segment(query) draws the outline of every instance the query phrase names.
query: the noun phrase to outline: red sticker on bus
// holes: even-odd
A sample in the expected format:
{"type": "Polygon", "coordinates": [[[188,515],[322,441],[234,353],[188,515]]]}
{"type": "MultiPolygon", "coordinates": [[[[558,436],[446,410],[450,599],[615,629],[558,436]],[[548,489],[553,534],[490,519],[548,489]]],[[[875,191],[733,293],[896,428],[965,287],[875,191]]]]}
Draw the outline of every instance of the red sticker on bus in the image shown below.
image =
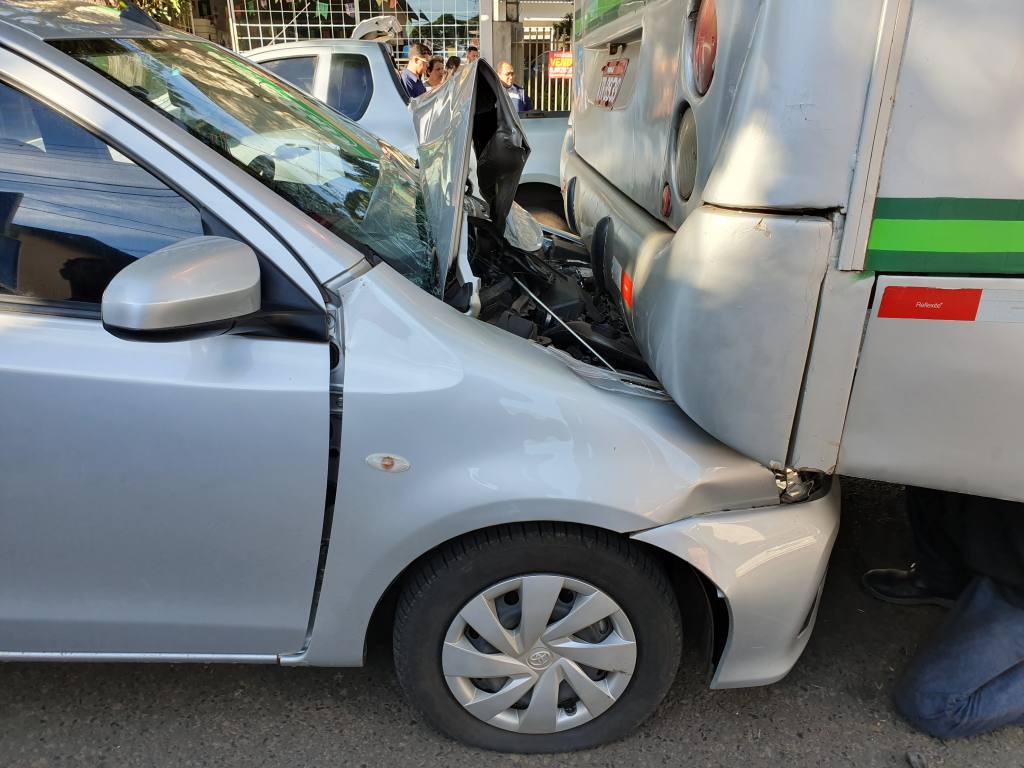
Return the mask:
{"type": "Polygon", "coordinates": [[[982,289],[967,288],[959,289],[946,289],[910,286],[888,286],[884,292],[878,312],[878,318],[972,321],[976,319],[982,295],[982,289]]]}

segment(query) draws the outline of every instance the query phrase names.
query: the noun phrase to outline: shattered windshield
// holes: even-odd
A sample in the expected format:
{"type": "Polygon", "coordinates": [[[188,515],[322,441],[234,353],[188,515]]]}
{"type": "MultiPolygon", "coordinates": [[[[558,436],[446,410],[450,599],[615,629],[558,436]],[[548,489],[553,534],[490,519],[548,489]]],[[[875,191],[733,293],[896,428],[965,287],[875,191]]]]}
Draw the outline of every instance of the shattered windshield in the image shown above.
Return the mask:
{"type": "Polygon", "coordinates": [[[300,209],[307,215],[372,258],[382,258],[417,285],[437,295],[441,294],[436,248],[423,206],[416,167],[408,157],[386,146],[345,118],[243,59],[211,44],[169,39],[90,39],[52,41],[53,45],[95,69],[165,115],[300,209]]]}

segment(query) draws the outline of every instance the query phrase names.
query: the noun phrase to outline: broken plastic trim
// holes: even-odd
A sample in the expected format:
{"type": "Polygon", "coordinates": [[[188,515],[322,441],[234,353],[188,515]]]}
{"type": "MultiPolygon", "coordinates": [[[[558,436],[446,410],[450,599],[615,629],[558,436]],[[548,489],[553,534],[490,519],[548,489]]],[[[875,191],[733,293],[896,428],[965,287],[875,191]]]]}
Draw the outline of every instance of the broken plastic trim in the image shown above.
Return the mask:
{"type": "Polygon", "coordinates": [[[780,500],[784,503],[795,503],[808,500],[824,487],[826,474],[815,471],[802,471],[789,467],[785,467],[780,461],[771,461],[768,468],[774,473],[776,485],[780,493],[780,500]]]}

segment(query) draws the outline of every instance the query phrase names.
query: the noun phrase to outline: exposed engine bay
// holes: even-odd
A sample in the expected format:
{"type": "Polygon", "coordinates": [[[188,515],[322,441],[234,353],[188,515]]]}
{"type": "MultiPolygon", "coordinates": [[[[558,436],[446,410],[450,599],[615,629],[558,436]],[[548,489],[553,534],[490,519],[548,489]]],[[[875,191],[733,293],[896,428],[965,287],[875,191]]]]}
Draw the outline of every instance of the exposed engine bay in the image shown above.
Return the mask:
{"type": "Polygon", "coordinates": [[[563,357],[578,374],[593,379],[609,373],[618,381],[644,389],[649,397],[661,390],[630,335],[614,295],[602,289],[608,278],[594,264],[580,239],[555,231],[543,232],[533,217],[513,201],[530,148],[517,115],[494,71],[484,62],[460,78],[460,90],[441,89],[435,98],[417,103],[414,112],[420,143],[420,169],[428,223],[438,239],[439,291],[447,303],[466,314],[536,343],[563,357]],[[444,180],[465,179],[465,187],[456,193],[444,180]]]}
{"type": "MultiPolygon", "coordinates": [[[[599,288],[594,269],[585,246],[575,238],[555,232],[537,232],[538,238],[501,236],[491,221],[478,211],[468,211],[469,265],[480,281],[478,318],[511,333],[560,350],[585,363],[652,379],[652,374],[632,339],[615,300],[599,288]],[[523,250],[518,244],[540,245],[536,250],[523,250]]],[[[451,284],[445,300],[459,306],[458,285],[451,284]]]]}

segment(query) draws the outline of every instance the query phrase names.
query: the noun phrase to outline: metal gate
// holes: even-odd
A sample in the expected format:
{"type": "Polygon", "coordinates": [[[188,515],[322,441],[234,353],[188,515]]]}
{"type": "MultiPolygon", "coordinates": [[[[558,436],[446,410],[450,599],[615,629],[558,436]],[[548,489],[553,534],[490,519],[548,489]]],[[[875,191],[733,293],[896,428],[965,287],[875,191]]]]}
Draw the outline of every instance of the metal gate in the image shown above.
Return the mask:
{"type": "Polygon", "coordinates": [[[523,87],[532,101],[535,110],[546,112],[561,112],[570,110],[573,78],[559,79],[551,79],[549,69],[549,52],[567,50],[569,45],[565,42],[557,39],[555,30],[552,26],[536,27],[523,26],[521,38],[512,43],[513,67],[519,75],[517,80],[523,87]]]}
{"type": "Polygon", "coordinates": [[[393,47],[398,58],[404,61],[408,42],[425,42],[440,56],[465,55],[466,46],[479,38],[479,0],[227,0],[233,47],[242,52],[265,45],[307,39],[334,38],[348,38],[361,20],[383,15],[395,16],[403,31],[403,40],[395,41],[393,47]]]}

